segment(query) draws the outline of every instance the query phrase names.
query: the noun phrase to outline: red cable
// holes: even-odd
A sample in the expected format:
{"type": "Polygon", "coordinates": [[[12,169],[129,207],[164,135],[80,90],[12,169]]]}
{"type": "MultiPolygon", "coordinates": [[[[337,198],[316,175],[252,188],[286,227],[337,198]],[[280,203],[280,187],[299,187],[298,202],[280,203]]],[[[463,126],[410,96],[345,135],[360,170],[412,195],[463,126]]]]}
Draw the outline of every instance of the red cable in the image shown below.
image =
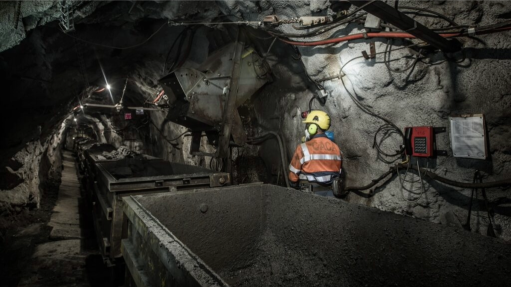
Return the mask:
{"type": "Polygon", "coordinates": [[[105,89],[106,88],[103,88],[99,89],[93,92],[98,93],[103,92],[105,89]]]}
{"type": "Polygon", "coordinates": [[[157,97],[153,102],[153,103],[157,103],[163,95],[164,94],[164,90],[162,90],[157,97]]]}
{"type": "MultiPolygon", "coordinates": [[[[362,33],[345,36],[337,38],[330,39],[318,41],[308,42],[302,42],[292,41],[286,40],[279,38],[282,42],[297,46],[313,46],[324,45],[343,42],[352,40],[368,38],[417,38],[413,35],[408,33],[398,32],[382,32],[378,33],[362,33]]],[[[493,30],[477,32],[475,33],[479,35],[509,30],[511,30],[511,27],[506,27],[493,30]]],[[[449,38],[454,37],[461,36],[461,33],[447,33],[443,34],[437,34],[445,38],[449,38]]]]}
{"type": "MultiPolygon", "coordinates": [[[[280,39],[282,41],[289,44],[297,46],[313,46],[324,45],[343,42],[353,40],[368,38],[417,38],[409,33],[395,32],[383,32],[381,33],[362,33],[345,36],[337,38],[311,42],[301,42],[291,41],[280,39]]],[[[452,33],[450,34],[439,34],[440,36],[445,37],[453,37],[459,35],[459,33],[452,33]]]]}

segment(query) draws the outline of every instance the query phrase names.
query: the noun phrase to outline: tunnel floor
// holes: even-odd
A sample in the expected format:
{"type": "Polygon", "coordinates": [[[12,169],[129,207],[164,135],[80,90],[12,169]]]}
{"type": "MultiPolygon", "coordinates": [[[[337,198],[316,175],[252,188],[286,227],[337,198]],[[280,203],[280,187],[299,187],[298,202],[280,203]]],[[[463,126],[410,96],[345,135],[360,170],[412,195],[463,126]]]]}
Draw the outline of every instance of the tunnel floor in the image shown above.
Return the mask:
{"type": "Polygon", "coordinates": [[[83,191],[80,185],[80,177],[76,169],[76,157],[69,151],[63,151],[63,164],[62,181],[58,190],[48,190],[44,194],[40,209],[35,209],[27,213],[9,217],[12,222],[2,222],[0,228],[2,237],[0,244],[0,273],[5,274],[2,280],[1,286],[114,286],[116,281],[111,275],[111,271],[104,264],[95,241],[95,236],[88,206],[81,196],[83,191]]]}

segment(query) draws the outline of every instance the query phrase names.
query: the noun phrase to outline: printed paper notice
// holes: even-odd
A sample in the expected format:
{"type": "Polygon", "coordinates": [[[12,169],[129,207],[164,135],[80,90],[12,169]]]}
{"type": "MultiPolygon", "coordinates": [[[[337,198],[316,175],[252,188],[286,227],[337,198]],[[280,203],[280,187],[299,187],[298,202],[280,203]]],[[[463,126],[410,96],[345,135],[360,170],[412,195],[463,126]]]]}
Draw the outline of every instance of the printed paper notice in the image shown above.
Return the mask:
{"type": "Polygon", "coordinates": [[[486,148],[485,131],[483,115],[476,115],[478,116],[466,117],[450,117],[451,139],[451,144],[454,157],[459,157],[479,159],[486,159],[486,148]]]}

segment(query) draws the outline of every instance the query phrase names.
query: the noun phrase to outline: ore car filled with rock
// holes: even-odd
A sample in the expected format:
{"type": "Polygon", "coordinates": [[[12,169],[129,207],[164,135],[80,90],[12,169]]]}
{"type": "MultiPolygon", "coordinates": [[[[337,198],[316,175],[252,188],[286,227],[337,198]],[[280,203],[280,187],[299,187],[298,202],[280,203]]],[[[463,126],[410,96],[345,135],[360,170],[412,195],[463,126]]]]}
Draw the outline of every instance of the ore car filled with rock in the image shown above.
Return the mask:
{"type": "Polygon", "coordinates": [[[170,162],[144,154],[136,154],[122,146],[117,149],[109,145],[95,144],[82,151],[83,155],[78,157],[80,166],[84,166],[83,184],[88,204],[91,209],[97,241],[105,261],[109,265],[118,264],[121,257],[121,241],[123,234],[124,217],[122,211],[122,198],[126,196],[145,194],[173,192],[196,188],[206,188],[230,185],[230,176],[226,173],[216,172],[200,167],[170,162]]]}

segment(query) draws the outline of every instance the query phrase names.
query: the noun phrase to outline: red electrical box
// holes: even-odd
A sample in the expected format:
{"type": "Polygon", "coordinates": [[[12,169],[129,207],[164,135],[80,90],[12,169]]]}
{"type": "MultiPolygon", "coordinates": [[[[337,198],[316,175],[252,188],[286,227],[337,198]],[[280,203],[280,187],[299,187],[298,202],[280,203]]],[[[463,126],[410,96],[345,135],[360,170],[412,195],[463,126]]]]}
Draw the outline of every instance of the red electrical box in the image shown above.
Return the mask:
{"type": "Polygon", "coordinates": [[[425,127],[409,127],[405,128],[405,146],[407,155],[411,155],[417,157],[434,157],[434,128],[429,126],[425,127]]]}

